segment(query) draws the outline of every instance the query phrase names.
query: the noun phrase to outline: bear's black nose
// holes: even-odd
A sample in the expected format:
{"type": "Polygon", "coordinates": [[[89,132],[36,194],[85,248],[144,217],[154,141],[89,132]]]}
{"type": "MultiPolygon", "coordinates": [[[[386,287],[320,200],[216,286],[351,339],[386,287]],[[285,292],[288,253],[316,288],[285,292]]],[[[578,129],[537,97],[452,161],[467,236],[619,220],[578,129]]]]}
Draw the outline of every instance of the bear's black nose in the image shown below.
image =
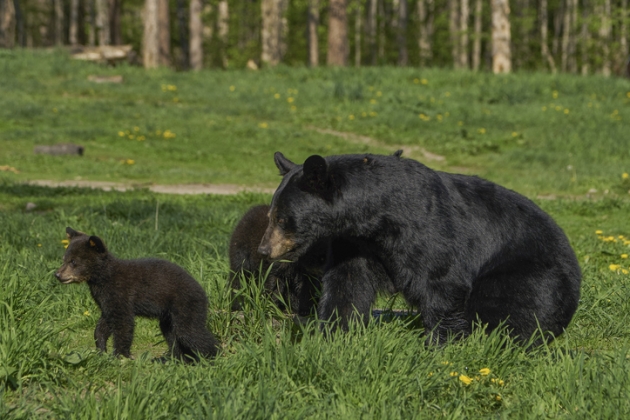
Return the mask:
{"type": "Polygon", "coordinates": [[[266,257],[267,257],[270,255],[271,251],[271,247],[267,245],[263,245],[261,244],[258,248],[258,252],[262,255],[266,257]]]}
{"type": "Polygon", "coordinates": [[[58,272],[54,272],[56,273],[54,274],[57,279],[60,280],[61,280],[61,277],[59,273],[58,272]]]}

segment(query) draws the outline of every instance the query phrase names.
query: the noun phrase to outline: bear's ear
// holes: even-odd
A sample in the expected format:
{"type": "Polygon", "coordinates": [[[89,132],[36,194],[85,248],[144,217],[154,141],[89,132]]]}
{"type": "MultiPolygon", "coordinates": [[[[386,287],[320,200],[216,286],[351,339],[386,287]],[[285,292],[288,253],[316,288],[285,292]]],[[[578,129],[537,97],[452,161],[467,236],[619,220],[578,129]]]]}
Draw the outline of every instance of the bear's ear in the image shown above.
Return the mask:
{"type": "Polygon", "coordinates": [[[403,152],[403,149],[400,149],[398,150],[393,153],[394,158],[395,157],[396,157],[400,158],[403,152]]]}
{"type": "Polygon", "coordinates": [[[88,246],[92,249],[99,253],[103,253],[107,252],[107,250],[103,242],[99,237],[95,236],[90,236],[88,240],[88,246]]]}
{"type": "Polygon", "coordinates": [[[75,230],[70,227],[67,227],[66,230],[67,238],[71,240],[78,236],[83,235],[85,234],[83,233],[75,230]]]}
{"type": "Polygon", "coordinates": [[[281,152],[276,152],[274,155],[274,161],[280,172],[280,175],[283,176],[285,175],[293,169],[293,168],[297,165],[286,158],[284,156],[281,152]]]}
{"type": "Polygon", "coordinates": [[[322,157],[318,155],[312,155],[303,163],[303,175],[301,180],[299,186],[303,191],[312,192],[320,195],[326,199],[330,196],[329,192],[330,186],[328,171],[328,166],[326,160],[322,157]]]}

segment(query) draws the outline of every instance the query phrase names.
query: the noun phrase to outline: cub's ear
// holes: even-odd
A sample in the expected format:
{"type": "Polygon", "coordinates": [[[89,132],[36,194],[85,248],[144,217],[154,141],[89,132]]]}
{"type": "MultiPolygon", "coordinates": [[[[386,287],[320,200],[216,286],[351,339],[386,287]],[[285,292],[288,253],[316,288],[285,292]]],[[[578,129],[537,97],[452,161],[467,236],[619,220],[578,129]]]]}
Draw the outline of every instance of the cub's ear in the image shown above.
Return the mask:
{"type": "Polygon", "coordinates": [[[286,158],[284,156],[281,152],[276,152],[274,155],[274,161],[280,172],[280,175],[283,176],[285,175],[293,169],[293,168],[297,165],[286,158]]]}
{"type": "Polygon", "coordinates": [[[403,152],[403,149],[400,149],[398,150],[393,153],[394,158],[395,157],[396,157],[400,158],[403,152]]]}
{"type": "Polygon", "coordinates": [[[107,252],[107,248],[105,246],[103,242],[99,237],[95,236],[90,236],[88,240],[88,246],[92,249],[99,253],[103,253],[107,252]]]}
{"type": "Polygon", "coordinates": [[[300,189],[304,191],[316,193],[327,199],[330,198],[330,180],[328,174],[328,166],[326,160],[322,157],[318,155],[312,155],[303,163],[303,175],[299,185],[300,189]]]}
{"type": "Polygon", "coordinates": [[[78,236],[83,235],[85,234],[83,233],[75,230],[70,227],[67,227],[66,230],[67,237],[68,239],[72,239],[78,236]]]}

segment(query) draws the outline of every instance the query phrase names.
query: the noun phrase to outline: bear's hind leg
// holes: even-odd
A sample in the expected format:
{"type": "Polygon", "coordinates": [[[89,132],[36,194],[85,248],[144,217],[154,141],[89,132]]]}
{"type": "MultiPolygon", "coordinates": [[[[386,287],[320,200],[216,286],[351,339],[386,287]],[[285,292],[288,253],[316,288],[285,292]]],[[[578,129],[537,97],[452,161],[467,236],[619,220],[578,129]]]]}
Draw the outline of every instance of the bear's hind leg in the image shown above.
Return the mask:
{"type": "Polygon", "coordinates": [[[128,358],[131,358],[130,350],[133,339],[134,331],[134,317],[133,312],[129,314],[121,315],[116,315],[114,318],[116,322],[109,321],[109,325],[114,325],[113,331],[114,349],[114,355],[121,355],[128,358]]]}

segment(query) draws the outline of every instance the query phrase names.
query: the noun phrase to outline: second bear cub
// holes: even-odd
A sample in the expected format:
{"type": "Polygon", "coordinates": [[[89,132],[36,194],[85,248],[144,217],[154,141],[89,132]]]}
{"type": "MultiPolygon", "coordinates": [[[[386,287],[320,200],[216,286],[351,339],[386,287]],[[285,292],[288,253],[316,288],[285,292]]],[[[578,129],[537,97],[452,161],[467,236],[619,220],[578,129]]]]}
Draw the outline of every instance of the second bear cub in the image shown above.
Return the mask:
{"type": "Polygon", "coordinates": [[[160,328],[173,356],[187,361],[197,360],[198,356],[213,357],[217,354],[218,341],[206,327],[208,302],[205,292],[198,282],[180,266],[164,260],[151,258],[128,260],[119,259],[109,253],[102,240],[96,236],[90,236],[67,227],[66,232],[70,242],[65,254],[63,264],[54,275],[63,284],[87,282],[92,296],[102,312],[94,333],[97,349],[106,352],[107,339],[113,334],[114,354],[129,357],[134,331],[134,316],[140,316],[159,319],[160,328]]]}

